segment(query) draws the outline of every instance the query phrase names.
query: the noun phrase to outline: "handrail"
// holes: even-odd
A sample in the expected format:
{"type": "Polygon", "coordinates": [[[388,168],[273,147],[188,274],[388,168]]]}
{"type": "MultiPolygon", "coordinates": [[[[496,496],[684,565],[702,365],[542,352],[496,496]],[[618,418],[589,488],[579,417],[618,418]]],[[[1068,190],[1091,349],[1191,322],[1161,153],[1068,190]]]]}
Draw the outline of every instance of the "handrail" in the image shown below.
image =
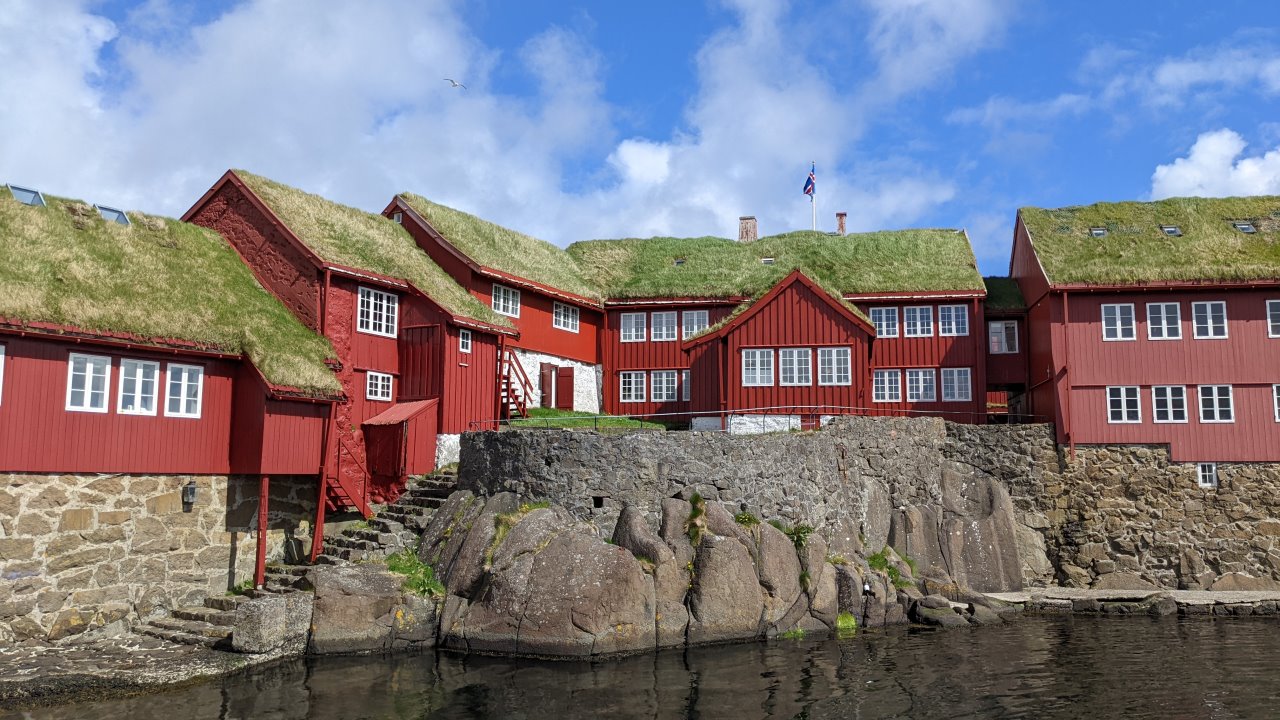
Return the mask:
{"type": "Polygon", "coordinates": [[[338,471],[333,479],[361,513],[367,517],[369,504],[368,499],[369,487],[372,477],[358,457],[345,442],[344,438],[338,437],[339,451],[346,450],[347,454],[356,464],[363,476],[363,491],[358,498],[343,479],[341,472],[341,464],[339,463],[338,471]]]}
{"type": "Polygon", "coordinates": [[[522,417],[527,416],[527,407],[533,391],[531,382],[518,359],[511,350],[505,350],[502,362],[505,366],[503,374],[507,380],[503,389],[506,399],[509,403],[514,401],[522,417]],[[512,397],[512,378],[518,383],[519,391],[518,397],[512,397]]]}

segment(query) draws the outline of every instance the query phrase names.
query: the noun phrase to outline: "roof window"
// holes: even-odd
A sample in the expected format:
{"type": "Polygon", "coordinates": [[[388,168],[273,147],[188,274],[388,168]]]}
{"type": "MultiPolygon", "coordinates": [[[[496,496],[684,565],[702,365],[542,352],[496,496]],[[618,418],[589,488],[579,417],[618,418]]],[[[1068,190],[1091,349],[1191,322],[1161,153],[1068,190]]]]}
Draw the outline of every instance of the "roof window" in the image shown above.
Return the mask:
{"type": "Polygon", "coordinates": [[[761,264],[766,265],[771,265],[775,263],[775,259],[772,257],[762,257],[760,260],[761,264]]]}
{"type": "Polygon", "coordinates": [[[399,211],[392,213],[392,220],[398,224],[402,224],[403,213],[399,211]]]}
{"type": "Polygon", "coordinates": [[[1161,225],[1161,231],[1166,235],[1174,237],[1182,236],[1182,232],[1179,226],[1173,225],[1161,225]]]}
{"type": "Polygon", "coordinates": [[[6,185],[15,199],[24,204],[32,206],[43,207],[47,205],[41,192],[37,190],[14,185],[6,185]]]}
{"type": "Polygon", "coordinates": [[[1242,221],[1234,221],[1232,224],[1235,229],[1243,233],[1250,234],[1258,232],[1252,222],[1242,221]]]}
{"type": "Polygon", "coordinates": [[[113,222],[127,226],[131,224],[130,221],[124,211],[112,207],[97,205],[93,205],[103,219],[109,222],[113,222]]]}
{"type": "Polygon", "coordinates": [[[1107,228],[1103,227],[1091,227],[1089,231],[1092,237],[1102,237],[1107,236],[1108,232],[1107,228]]]}
{"type": "Polygon", "coordinates": [[[686,258],[675,258],[673,261],[673,265],[677,267],[682,266],[686,263],[686,258]]]}

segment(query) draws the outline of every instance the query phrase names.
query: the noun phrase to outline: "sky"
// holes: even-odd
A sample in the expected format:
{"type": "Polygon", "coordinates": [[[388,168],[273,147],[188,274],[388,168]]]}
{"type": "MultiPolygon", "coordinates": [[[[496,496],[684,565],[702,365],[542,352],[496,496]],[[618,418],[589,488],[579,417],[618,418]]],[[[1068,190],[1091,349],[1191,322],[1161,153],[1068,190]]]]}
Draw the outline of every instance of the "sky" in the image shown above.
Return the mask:
{"type": "Polygon", "coordinates": [[[1017,207],[1057,207],[1106,201],[1280,193],[1280,2],[1252,1],[852,0],[693,0],[638,3],[564,0],[133,0],[5,0],[0,37],[0,180],[106,205],[180,217],[228,168],[241,168],[377,213],[400,191],[410,191],[555,243],[618,237],[736,235],[739,215],[757,216],[762,236],[810,227],[812,206],[801,191],[811,163],[816,166],[818,229],[834,230],[834,212],[847,211],[850,231],[928,227],[965,227],[985,274],[1005,274],[1017,207]]]}

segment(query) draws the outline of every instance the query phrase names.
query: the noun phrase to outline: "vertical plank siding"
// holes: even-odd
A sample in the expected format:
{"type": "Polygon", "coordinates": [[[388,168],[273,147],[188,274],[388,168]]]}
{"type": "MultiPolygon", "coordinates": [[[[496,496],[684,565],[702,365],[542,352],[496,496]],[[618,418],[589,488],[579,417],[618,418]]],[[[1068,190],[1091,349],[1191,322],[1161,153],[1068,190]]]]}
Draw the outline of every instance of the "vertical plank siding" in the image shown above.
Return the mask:
{"type": "Polygon", "coordinates": [[[472,331],[472,353],[462,353],[459,349],[459,328],[450,325],[442,350],[442,390],[440,396],[439,433],[454,434],[470,431],[473,422],[494,419],[498,401],[498,338],[495,334],[472,331]]]}

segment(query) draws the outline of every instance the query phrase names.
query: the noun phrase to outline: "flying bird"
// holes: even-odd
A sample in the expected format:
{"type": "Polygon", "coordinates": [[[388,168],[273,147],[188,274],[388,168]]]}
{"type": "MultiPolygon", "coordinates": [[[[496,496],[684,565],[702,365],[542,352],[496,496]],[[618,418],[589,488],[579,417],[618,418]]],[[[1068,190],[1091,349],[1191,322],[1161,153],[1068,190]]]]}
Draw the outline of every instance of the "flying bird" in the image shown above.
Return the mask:
{"type": "Polygon", "coordinates": [[[444,78],[445,81],[451,83],[451,87],[455,88],[459,88],[466,89],[465,85],[455,80],[448,78],[444,78]]]}

